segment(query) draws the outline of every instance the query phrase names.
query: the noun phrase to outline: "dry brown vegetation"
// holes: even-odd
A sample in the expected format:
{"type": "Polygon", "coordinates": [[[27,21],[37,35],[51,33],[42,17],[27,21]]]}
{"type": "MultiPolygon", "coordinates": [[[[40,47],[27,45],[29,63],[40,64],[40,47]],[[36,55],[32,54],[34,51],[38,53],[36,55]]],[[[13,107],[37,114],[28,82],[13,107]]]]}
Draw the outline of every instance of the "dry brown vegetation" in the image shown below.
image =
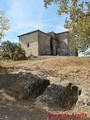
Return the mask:
{"type": "Polygon", "coordinates": [[[5,61],[0,61],[0,65],[3,67],[13,67],[17,68],[20,67],[30,69],[38,69],[42,70],[51,71],[58,75],[57,73],[62,73],[62,71],[65,73],[67,73],[67,71],[70,72],[68,71],[83,70],[81,69],[86,70],[84,69],[90,70],[90,58],[88,57],[69,57],[53,56],[48,56],[42,57],[41,55],[41,57],[30,59],[32,60],[14,61],[7,61],[9,60],[5,61]]]}

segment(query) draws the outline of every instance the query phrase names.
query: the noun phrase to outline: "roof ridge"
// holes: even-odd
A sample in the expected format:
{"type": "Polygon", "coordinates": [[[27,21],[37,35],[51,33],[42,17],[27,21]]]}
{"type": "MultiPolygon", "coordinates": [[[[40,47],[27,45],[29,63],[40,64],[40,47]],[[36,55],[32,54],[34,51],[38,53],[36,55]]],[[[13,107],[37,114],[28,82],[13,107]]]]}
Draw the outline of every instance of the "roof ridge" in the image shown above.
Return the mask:
{"type": "Polygon", "coordinates": [[[29,34],[31,34],[35,32],[39,32],[38,31],[43,33],[49,36],[51,36],[46,33],[38,29],[39,30],[36,30],[29,32],[16,36],[18,37],[23,36],[29,34]]]}

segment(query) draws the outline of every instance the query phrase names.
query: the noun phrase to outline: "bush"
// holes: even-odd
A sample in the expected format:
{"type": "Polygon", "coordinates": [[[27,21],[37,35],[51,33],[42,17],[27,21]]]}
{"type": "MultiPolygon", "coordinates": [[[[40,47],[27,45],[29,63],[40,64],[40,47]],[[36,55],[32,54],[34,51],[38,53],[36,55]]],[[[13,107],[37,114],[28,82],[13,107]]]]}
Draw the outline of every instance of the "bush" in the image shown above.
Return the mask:
{"type": "Polygon", "coordinates": [[[20,47],[21,46],[15,43],[11,43],[10,41],[4,41],[6,42],[2,42],[0,48],[0,56],[4,59],[18,60],[22,60],[26,59],[25,52],[25,51],[20,47]]]}
{"type": "Polygon", "coordinates": [[[31,53],[27,58],[27,59],[31,59],[33,56],[31,53]]]}
{"type": "Polygon", "coordinates": [[[20,48],[22,47],[18,47],[18,50],[17,48],[13,54],[13,60],[22,60],[26,59],[25,52],[25,51],[20,48]]]}
{"type": "Polygon", "coordinates": [[[28,60],[37,58],[38,57],[31,54],[27,57],[28,60]]]}

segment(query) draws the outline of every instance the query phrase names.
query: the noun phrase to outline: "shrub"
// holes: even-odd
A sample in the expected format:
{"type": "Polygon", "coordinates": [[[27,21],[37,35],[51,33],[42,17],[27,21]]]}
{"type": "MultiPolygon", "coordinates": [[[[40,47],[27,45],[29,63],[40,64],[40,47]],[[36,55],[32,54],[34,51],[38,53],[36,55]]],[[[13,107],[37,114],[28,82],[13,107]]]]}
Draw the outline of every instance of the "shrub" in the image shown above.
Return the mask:
{"type": "Polygon", "coordinates": [[[26,59],[25,52],[23,49],[21,49],[20,45],[15,51],[13,54],[13,60],[22,60],[26,59]]]}
{"type": "Polygon", "coordinates": [[[26,59],[25,52],[21,47],[19,47],[21,46],[16,43],[12,43],[9,41],[4,41],[6,42],[2,42],[0,48],[0,56],[4,59],[18,60],[22,60],[26,59]]]}

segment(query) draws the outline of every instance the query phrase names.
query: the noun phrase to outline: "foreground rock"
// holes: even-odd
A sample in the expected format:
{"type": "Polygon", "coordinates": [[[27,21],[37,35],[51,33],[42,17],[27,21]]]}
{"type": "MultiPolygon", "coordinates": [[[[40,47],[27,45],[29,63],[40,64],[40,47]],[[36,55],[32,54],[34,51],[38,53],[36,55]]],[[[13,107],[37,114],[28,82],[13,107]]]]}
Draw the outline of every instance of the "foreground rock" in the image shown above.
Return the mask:
{"type": "MultiPolygon", "coordinates": [[[[24,72],[20,72],[11,74],[6,74],[8,78],[4,79],[5,74],[4,76],[2,73],[1,78],[1,82],[2,80],[0,87],[1,85],[1,89],[5,88],[5,93],[15,98],[15,99],[24,100],[28,100],[32,105],[32,101],[34,104],[41,105],[45,105],[49,107],[60,107],[65,109],[69,109],[75,106],[78,100],[78,105],[85,103],[85,105],[87,101],[86,100],[87,98],[84,97],[85,96],[85,92],[82,88],[82,92],[79,87],[75,82],[74,84],[63,81],[58,81],[59,79],[58,80],[57,78],[58,84],[53,82],[55,79],[53,81],[53,76],[49,81],[47,77],[42,77],[43,75],[40,77],[41,73],[39,76],[37,73],[37,76],[35,71],[35,74],[30,71],[22,71],[24,72]],[[82,98],[86,99],[84,100],[82,100],[82,98]],[[79,96],[80,94],[80,98],[79,96]]],[[[86,105],[89,105],[89,101],[88,104],[86,105]]],[[[88,97],[89,100],[88,101],[90,100],[88,97]]]]}
{"type": "Polygon", "coordinates": [[[74,85],[71,83],[70,83],[66,86],[64,86],[52,84],[49,86],[47,88],[43,94],[44,95],[42,95],[38,97],[34,100],[34,104],[38,104],[47,105],[49,107],[60,107],[65,109],[69,109],[75,106],[77,101],[78,101],[78,97],[81,93],[81,89],[80,91],[79,88],[75,85],[74,85]]]}
{"type": "Polygon", "coordinates": [[[30,99],[28,98],[32,99],[33,97],[33,99],[37,97],[42,94],[43,94],[44,90],[46,89],[49,84],[50,86],[50,81],[46,79],[42,79],[38,77],[31,74],[28,75],[29,81],[28,79],[27,83],[24,88],[23,92],[20,94],[19,99],[30,99]]]}

